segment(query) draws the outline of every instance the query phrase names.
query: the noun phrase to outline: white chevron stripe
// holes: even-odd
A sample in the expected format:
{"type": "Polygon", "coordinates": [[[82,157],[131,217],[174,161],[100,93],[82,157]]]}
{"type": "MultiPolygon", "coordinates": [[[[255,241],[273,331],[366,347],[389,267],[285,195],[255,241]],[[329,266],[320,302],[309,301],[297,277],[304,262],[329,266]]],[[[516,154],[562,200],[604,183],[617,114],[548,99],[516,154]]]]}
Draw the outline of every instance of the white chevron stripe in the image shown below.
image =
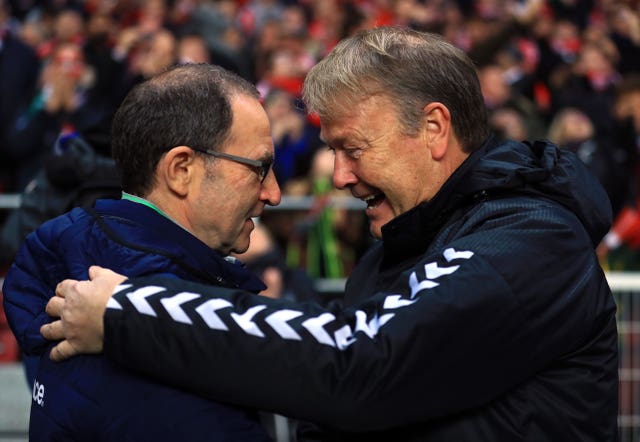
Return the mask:
{"type": "Polygon", "coordinates": [[[379,323],[379,328],[381,328],[383,326],[391,319],[396,315],[394,314],[385,314],[381,316],[378,321],[379,323]]]}
{"type": "Polygon", "coordinates": [[[200,297],[200,294],[186,292],[182,292],[170,297],[161,299],[161,303],[174,321],[187,324],[192,324],[192,321],[181,307],[181,304],[191,301],[200,297]]]}
{"type": "Polygon", "coordinates": [[[402,295],[396,294],[394,295],[390,295],[386,297],[384,302],[383,309],[394,309],[404,307],[413,304],[418,300],[402,299],[402,295]]]}
{"type": "Polygon", "coordinates": [[[216,313],[216,311],[224,308],[233,307],[232,303],[223,299],[211,299],[198,306],[195,310],[202,318],[209,328],[219,330],[228,331],[228,328],[216,313]]]}
{"type": "Polygon", "coordinates": [[[108,300],[106,307],[107,309],[122,310],[123,308],[121,304],[112,297],[108,300]]]}
{"type": "Polygon", "coordinates": [[[353,335],[350,325],[346,325],[334,332],[335,339],[337,346],[341,351],[345,349],[356,341],[356,339],[353,335]]]}
{"type": "Polygon", "coordinates": [[[265,320],[281,337],[285,339],[298,340],[302,339],[298,333],[290,326],[286,322],[302,315],[302,312],[285,309],[276,312],[268,316],[265,320]]]}
{"type": "Polygon", "coordinates": [[[474,254],[474,252],[468,251],[457,251],[453,248],[447,248],[443,253],[443,255],[447,261],[451,261],[455,259],[470,259],[474,254]]]}
{"type": "Polygon", "coordinates": [[[441,276],[450,274],[456,271],[459,267],[459,265],[448,267],[440,267],[434,262],[425,265],[426,278],[431,279],[435,279],[441,276]]]}
{"type": "Polygon", "coordinates": [[[330,322],[334,321],[336,319],[334,315],[330,313],[323,313],[322,315],[305,320],[302,324],[317,341],[322,344],[328,345],[332,347],[336,346],[333,340],[327,331],[323,327],[330,322]]]}
{"type": "Polygon", "coordinates": [[[432,288],[437,286],[440,284],[427,279],[419,282],[417,278],[416,272],[413,272],[410,276],[409,282],[411,289],[411,299],[413,299],[417,293],[423,290],[432,288]]]}
{"type": "Polygon", "coordinates": [[[358,310],[356,313],[356,325],[355,330],[356,332],[361,331],[365,333],[369,338],[374,338],[377,334],[380,328],[389,320],[395,315],[393,314],[386,314],[379,318],[376,313],[371,320],[367,323],[367,314],[363,311],[358,310]]]}
{"type": "Polygon", "coordinates": [[[166,290],[166,288],[157,286],[146,286],[129,293],[126,295],[129,300],[139,313],[155,317],[158,316],[151,306],[146,300],[146,298],[155,294],[166,290]]]}
{"type": "Polygon", "coordinates": [[[261,306],[255,306],[249,309],[243,314],[231,313],[231,316],[238,325],[248,334],[253,335],[259,337],[265,337],[264,333],[260,330],[258,326],[252,321],[253,317],[259,312],[267,308],[263,305],[261,306]]]}
{"type": "MultiPolygon", "coordinates": [[[[122,310],[123,308],[121,304],[116,300],[112,297],[108,300],[106,307],[107,309],[122,310]]],[[[114,290],[112,294],[112,296],[117,294],[118,293],[131,287],[133,285],[131,284],[119,284],[114,290]]]]}
{"type": "Polygon", "coordinates": [[[358,310],[356,313],[356,322],[355,331],[361,331],[371,338],[375,336],[377,332],[375,320],[376,320],[375,315],[369,323],[367,323],[367,315],[364,311],[358,310]]]}
{"type": "Polygon", "coordinates": [[[133,285],[131,284],[119,284],[114,290],[112,294],[113,296],[121,291],[122,291],[131,287],[133,285]]]}

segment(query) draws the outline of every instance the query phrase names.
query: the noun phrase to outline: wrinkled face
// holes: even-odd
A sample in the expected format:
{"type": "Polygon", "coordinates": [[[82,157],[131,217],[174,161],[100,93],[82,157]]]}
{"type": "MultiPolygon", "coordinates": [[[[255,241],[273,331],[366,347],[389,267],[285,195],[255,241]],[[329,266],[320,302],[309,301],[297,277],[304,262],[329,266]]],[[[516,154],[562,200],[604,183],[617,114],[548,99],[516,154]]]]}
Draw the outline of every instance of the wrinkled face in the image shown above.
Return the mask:
{"type": "Polygon", "coordinates": [[[354,197],[361,199],[367,203],[366,213],[370,221],[370,231],[374,237],[381,238],[381,227],[394,218],[423,202],[429,200],[437,191],[441,183],[433,177],[439,176],[436,170],[436,165],[427,146],[426,132],[423,126],[414,137],[404,134],[394,106],[388,98],[378,95],[366,99],[353,107],[342,116],[321,121],[321,137],[335,153],[333,180],[336,187],[350,189],[354,197]]]}
{"type": "MultiPolygon", "coordinates": [[[[266,204],[276,205],[280,202],[281,193],[272,169],[262,183],[255,167],[223,158],[203,159],[204,171],[198,192],[193,201],[191,221],[195,234],[208,245],[224,254],[232,252],[241,253],[247,250],[249,243],[249,236],[254,227],[252,217],[260,216],[266,204]]],[[[255,98],[244,96],[235,96],[231,101],[233,120],[230,135],[222,152],[254,160],[266,160],[273,159],[274,149],[267,116],[261,104],[255,98]]]]}

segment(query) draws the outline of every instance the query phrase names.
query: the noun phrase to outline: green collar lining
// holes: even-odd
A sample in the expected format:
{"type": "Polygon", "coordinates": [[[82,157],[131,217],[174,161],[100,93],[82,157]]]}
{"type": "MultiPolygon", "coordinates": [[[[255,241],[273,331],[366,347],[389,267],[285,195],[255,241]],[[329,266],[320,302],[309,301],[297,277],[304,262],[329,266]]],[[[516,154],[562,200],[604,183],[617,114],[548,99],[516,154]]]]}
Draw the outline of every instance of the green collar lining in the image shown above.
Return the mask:
{"type": "Polygon", "coordinates": [[[151,202],[145,199],[129,193],[123,191],[122,194],[121,199],[130,201],[144,205],[152,209],[161,215],[171,220],[171,218],[151,202]]]}

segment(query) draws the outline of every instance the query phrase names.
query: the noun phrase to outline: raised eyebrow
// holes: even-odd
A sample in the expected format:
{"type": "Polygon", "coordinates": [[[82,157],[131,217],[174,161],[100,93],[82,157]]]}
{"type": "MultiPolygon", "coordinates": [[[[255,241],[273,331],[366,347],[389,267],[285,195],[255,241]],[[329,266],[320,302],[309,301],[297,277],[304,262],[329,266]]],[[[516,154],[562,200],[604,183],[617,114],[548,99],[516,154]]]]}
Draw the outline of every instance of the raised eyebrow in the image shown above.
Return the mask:
{"type": "Polygon", "coordinates": [[[369,147],[369,143],[365,140],[359,137],[353,136],[339,136],[330,140],[320,137],[321,141],[331,149],[334,150],[346,150],[349,148],[345,146],[348,146],[352,149],[361,149],[367,147],[369,147]],[[362,146],[358,146],[359,143],[362,146]]]}
{"type": "Polygon", "coordinates": [[[346,142],[347,138],[344,136],[340,136],[330,139],[324,138],[321,132],[319,136],[320,141],[328,146],[332,148],[335,148],[335,146],[341,146],[346,142]]]}
{"type": "Polygon", "coordinates": [[[321,139],[322,142],[330,149],[334,150],[343,149],[346,138],[340,138],[338,139],[334,139],[330,141],[329,140],[321,139]]]}

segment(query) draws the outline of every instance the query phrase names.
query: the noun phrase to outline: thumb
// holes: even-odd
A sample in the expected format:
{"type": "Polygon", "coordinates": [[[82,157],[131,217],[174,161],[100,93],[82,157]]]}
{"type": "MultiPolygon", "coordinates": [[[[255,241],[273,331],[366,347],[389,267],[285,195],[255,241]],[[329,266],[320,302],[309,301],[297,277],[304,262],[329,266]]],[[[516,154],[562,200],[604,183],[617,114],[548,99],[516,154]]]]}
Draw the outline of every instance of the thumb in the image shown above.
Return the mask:
{"type": "MultiPolygon", "coordinates": [[[[96,282],[96,284],[102,284],[109,285],[113,288],[120,284],[127,279],[127,277],[111,270],[106,268],[94,265],[89,268],[89,271],[88,271],[91,282],[96,282]]],[[[95,287],[92,283],[90,286],[95,287]]]]}
{"type": "Polygon", "coordinates": [[[91,265],[88,271],[90,281],[91,280],[93,280],[100,276],[105,274],[105,273],[111,271],[107,269],[100,266],[95,265],[91,265]]]}

